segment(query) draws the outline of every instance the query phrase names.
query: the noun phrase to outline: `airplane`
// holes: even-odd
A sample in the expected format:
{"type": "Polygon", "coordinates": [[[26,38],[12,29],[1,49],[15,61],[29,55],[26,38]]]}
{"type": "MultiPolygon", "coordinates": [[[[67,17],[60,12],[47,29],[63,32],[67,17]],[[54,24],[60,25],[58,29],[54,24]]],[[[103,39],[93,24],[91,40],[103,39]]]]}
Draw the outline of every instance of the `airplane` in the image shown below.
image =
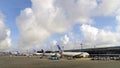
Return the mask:
{"type": "Polygon", "coordinates": [[[33,48],[34,54],[33,52],[33,56],[43,56],[44,54],[44,50],[42,48],[41,51],[37,51],[34,49],[33,48]]]}
{"type": "Polygon", "coordinates": [[[33,55],[36,56],[55,56],[55,55],[59,56],[61,54],[58,53],[53,52],[55,51],[44,51],[42,48],[41,51],[36,51],[34,48],[34,52],[33,55]]]}
{"type": "Polygon", "coordinates": [[[90,56],[89,55],[87,52],[64,52],[58,44],[57,47],[61,55],[63,56],[75,58],[86,57],[90,56]]]}
{"type": "Polygon", "coordinates": [[[45,54],[43,55],[47,56],[51,56],[55,55],[55,52],[51,51],[45,51],[45,54]]]}
{"type": "Polygon", "coordinates": [[[21,54],[17,51],[13,51],[15,52],[9,52],[9,55],[15,56],[19,56],[21,54]]]}

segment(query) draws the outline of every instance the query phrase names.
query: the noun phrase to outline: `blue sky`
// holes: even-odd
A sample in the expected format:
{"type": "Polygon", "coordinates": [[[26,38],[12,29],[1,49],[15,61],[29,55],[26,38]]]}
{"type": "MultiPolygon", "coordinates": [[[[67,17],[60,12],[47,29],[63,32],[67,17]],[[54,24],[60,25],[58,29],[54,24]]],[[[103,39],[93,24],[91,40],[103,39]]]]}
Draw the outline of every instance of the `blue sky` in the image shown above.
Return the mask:
{"type": "Polygon", "coordinates": [[[31,1],[29,0],[1,0],[0,5],[0,12],[2,12],[4,14],[5,18],[5,22],[8,27],[8,29],[9,27],[11,31],[11,35],[12,43],[16,45],[17,39],[18,41],[19,33],[18,28],[16,24],[16,17],[19,16],[19,15],[21,11],[22,10],[28,7],[31,7],[31,1]]]}
{"type": "Polygon", "coordinates": [[[106,16],[97,16],[99,17],[94,17],[95,22],[96,23],[92,25],[94,26],[101,29],[106,27],[107,26],[113,27],[112,28],[112,30],[114,33],[115,29],[114,27],[118,24],[116,23],[117,21],[116,22],[115,17],[110,16],[104,17],[106,16]]]}
{"type": "MultiPolygon", "coordinates": [[[[119,10],[118,6],[119,6],[119,0],[114,1],[114,0],[108,2],[104,0],[100,1],[99,3],[95,1],[73,0],[67,0],[64,2],[60,0],[53,0],[55,1],[54,5],[52,2],[54,1],[50,0],[49,1],[45,0],[46,1],[39,0],[30,0],[0,0],[0,12],[5,16],[4,21],[5,19],[5,23],[10,30],[11,31],[11,35],[10,37],[12,41],[12,45],[18,45],[17,42],[21,40],[18,39],[22,39],[22,44],[27,45],[35,45],[31,43],[35,43],[36,45],[41,42],[49,43],[54,40],[58,40],[57,41],[62,43],[61,38],[64,38],[66,34],[69,38],[69,41],[73,41],[74,42],[78,40],[85,40],[87,44],[93,42],[100,44],[104,46],[103,44],[106,43],[110,44],[109,42],[115,43],[118,42],[119,38],[117,38],[119,34],[119,27],[120,25],[118,25],[119,18],[119,12],[118,14],[116,10],[119,10]],[[21,26],[17,26],[16,21],[16,17],[18,20],[20,25],[23,25],[21,26]],[[93,20],[92,23],[92,25],[89,21],[89,20],[93,20]],[[27,28],[22,30],[23,26],[27,28]],[[105,38],[109,36],[111,36],[111,38],[105,38]],[[18,29],[19,27],[21,30],[21,32],[18,29]],[[60,9],[59,10],[57,9],[56,8],[56,7],[60,9]],[[23,11],[23,13],[19,13],[22,11],[23,11]],[[106,31],[109,29],[111,31],[106,31]],[[50,23],[49,21],[53,20],[50,23]],[[21,37],[20,38],[20,33],[21,33],[21,37]],[[59,11],[59,13],[56,12],[59,11]],[[19,15],[22,14],[24,15],[19,15]],[[69,16],[69,21],[68,19],[69,16]],[[118,19],[115,18],[117,18],[118,16],[118,19]],[[49,24],[51,25],[46,25],[49,24]],[[98,41],[101,40],[103,41],[98,41]],[[49,17],[50,15],[50,19],[49,17]],[[113,41],[112,39],[113,37],[113,41]]],[[[66,41],[66,39],[62,41],[66,41]]]]}

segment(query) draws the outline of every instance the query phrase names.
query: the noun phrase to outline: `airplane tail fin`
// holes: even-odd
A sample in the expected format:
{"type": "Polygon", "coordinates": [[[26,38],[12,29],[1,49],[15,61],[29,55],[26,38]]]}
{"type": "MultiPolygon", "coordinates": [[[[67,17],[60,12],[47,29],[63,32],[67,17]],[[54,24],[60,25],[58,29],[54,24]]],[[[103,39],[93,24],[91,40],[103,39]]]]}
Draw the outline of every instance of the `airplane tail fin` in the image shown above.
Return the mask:
{"type": "Polygon", "coordinates": [[[62,54],[63,50],[62,49],[58,44],[57,47],[59,51],[60,54],[62,54]]]}
{"type": "Polygon", "coordinates": [[[42,56],[44,56],[45,52],[42,48],[41,50],[42,56]]]}
{"type": "Polygon", "coordinates": [[[41,49],[41,52],[44,53],[44,51],[45,50],[41,49]]]}
{"type": "Polygon", "coordinates": [[[57,46],[58,50],[61,51],[62,50],[60,46],[58,44],[57,46]]]}

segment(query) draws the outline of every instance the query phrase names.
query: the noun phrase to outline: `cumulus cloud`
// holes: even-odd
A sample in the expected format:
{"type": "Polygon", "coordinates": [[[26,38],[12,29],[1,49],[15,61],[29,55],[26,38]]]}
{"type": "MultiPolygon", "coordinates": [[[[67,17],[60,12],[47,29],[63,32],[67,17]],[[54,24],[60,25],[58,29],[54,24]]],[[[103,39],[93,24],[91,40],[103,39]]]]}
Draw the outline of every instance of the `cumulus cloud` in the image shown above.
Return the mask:
{"type": "Polygon", "coordinates": [[[11,45],[10,32],[10,31],[6,26],[4,22],[4,17],[2,13],[0,13],[0,51],[8,51],[8,49],[11,45]]]}
{"type": "Polygon", "coordinates": [[[119,8],[120,4],[120,0],[101,0],[101,1],[97,8],[96,9],[96,13],[102,15],[106,16],[113,15],[115,14],[117,9],[119,8]]]}
{"type": "MultiPolygon", "coordinates": [[[[106,0],[100,0],[102,1],[96,0],[58,0],[31,0],[32,4],[32,7],[30,8],[25,8],[25,9],[21,11],[20,15],[18,16],[16,21],[20,32],[20,39],[19,46],[23,48],[27,48],[30,47],[34,45],[39,45],[49,37],[54,34],[60,34],[65,32],[70,31],[75,24],[83,24],[80,29],[84,37],[83,40],[87,42],[85,43],[93,43],[101,45],[114,43],[118,41],[119,39],[117,38],[119,34],[120,28],[119,21],[120,23],[120,14],[118,9],[120,9],[119,7],[120,5],[120,0],[110,0],[112,1],[106,0]],[[103,29],[99,29],[90,25],[93,24],[95,22],[93,18],[95,16],[114,16],[118,22],[116,28],[116,32],[108,31],[103,29]]],[[[69,40],[68,36],[65,35],[64,39],[62,39],[63,43],[66,44],[70,41],[69,40]]]]}
{"type": "Polygon", "coordinates": [[[31,0],[32,2],[32,6],[31,8],[27,8],[21,11],[20,15],[18,16],[16,21],[20,32],[20,42],[19,42],[22,47],[26,47],[26,46],[38,44],[42,42],[52,35],[53,34],[58,33],[62,33],[66,31],[72,27],[75,23],[81,23],[79,24],[86,23],[91,23],[94,21],[89,17],[91,17],[91,13],[90,12],[96,7],[96,3],[95,0],[90,0],[86,1],[82,0],[74,1],[76,0],[64,0],[66,1],[58,0],[43,0],[45,1],[39,0],[31,0]],[[84,7],[81,7],[82,6],[84,7]]]}
{"type": "Polygon", "coordinates": [[[81,28],[80,28],[83,34],[84,38],[83,42],[90,45],[94,45],[99,47],[102,46],[106,46],[104,45],[108,46],[112,46],[110,45],[118,42],[120,42],[118,40],[117,33],[114,33],[110,31],[105,31],[104,29],[100,29],[93,27],[90,25],[82,25],[81,28]]]}
{"type": "Polygon", "coordinates": [[[67,21],[73,25],[75,22],[82,23],[93,23],[93,20],[90,18],[92,15],[91,11],[92,13],[97,6],[97,4],[96,0],[85,0],[87,1],[83,0],[66,0],[64,1],[60,0],[56,0],[55,2],[55,6],[60,9],[61,9],[62,13],[65,13],[63,14],[67,17],[67,21]]]}
{"type": "Polygon", "coordinates": [[[65,45],[69,42],[69,37],[67,35],[63,35],[65,36],[61,38],[62,43],[65,45]]]}
{"type": "Polygon", "coordinates": [[[96,10],[95,8],[94,15],[97,16],[102,16],[106,17],[111,16],[115,17],[116,21],[115,25],[116,24],[117,24],[116,27],[112,27],[117,29],[113,32],[110,30],[109,29],[107,30],[100,28],[102,29],[98,29],[98,28],[91,25],[87,25],[83,24],[80,28],[81,31],[84,37],[83,40],[83,42],[85,42],[87,46],[84,47],[95,47],[93,46],[100,47],[111,46],[115,46],[117,42],[118,45],[120,40],[119,34],[120,36],[120,6],[119,8],[120,4],[120,0],[101,0],[97,5],[96,10]]]}
{"type": "Polygon", "coordinates": [[[58,42],[55,40],[54,40],[50,43],[54,46],[56,46],[58,42]]]}

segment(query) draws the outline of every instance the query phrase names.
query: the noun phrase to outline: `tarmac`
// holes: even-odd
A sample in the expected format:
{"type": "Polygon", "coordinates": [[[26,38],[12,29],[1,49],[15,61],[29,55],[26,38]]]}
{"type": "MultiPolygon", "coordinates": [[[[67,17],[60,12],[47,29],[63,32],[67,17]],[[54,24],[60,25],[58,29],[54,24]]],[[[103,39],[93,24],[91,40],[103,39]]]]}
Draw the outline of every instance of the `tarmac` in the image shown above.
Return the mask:
{"type": "Polygon", "coordinates": [[[33,56],[35,57],[31,56],[33,57],[19,56],[11,56],[13,57],[7,56],[0,56],[0,68],[120,68],[120,61],[112,61],[114,60],[110,61],[104,61],[94,60],[90,60],[90,58],[84,58],[83,60],[83,58],[72,60],[63,59],[57,60],[42,59],[38,58],[40,57],[33,56]]]}

